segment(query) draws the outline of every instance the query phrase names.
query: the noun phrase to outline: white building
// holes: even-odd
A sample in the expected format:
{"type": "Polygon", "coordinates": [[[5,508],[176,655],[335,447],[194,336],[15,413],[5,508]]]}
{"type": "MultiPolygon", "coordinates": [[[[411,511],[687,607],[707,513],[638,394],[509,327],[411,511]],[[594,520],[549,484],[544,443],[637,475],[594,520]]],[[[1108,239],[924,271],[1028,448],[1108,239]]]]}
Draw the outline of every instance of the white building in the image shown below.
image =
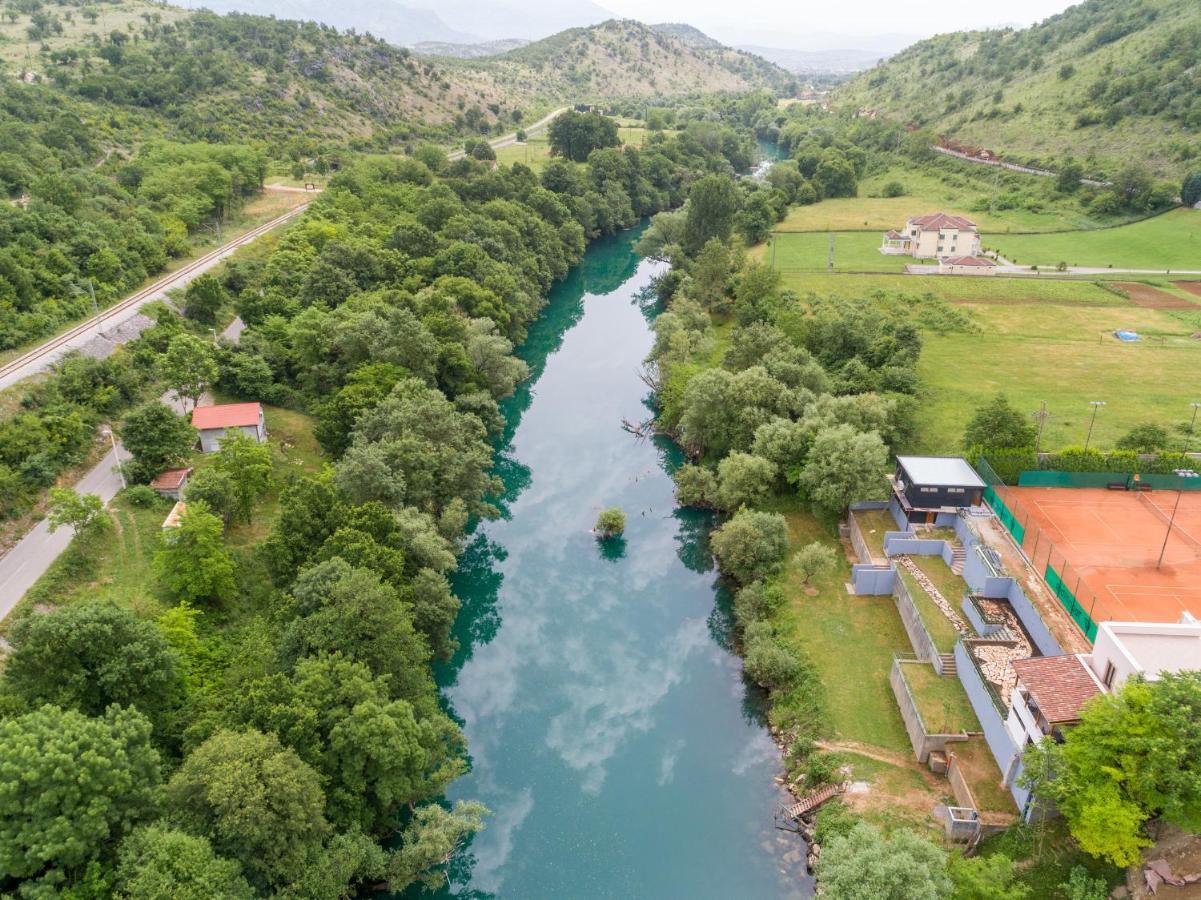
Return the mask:
{"type": "Polygon", "coordinates": [[[981,239],[975,223],[963,217],[940,212],[908,219],[903,230],[893,230],[886,233],[880,249],[882,253],[894,255],[907,255],[924,259],[941,259],[945,257],[979,257],[982,251],[981,239]]]}

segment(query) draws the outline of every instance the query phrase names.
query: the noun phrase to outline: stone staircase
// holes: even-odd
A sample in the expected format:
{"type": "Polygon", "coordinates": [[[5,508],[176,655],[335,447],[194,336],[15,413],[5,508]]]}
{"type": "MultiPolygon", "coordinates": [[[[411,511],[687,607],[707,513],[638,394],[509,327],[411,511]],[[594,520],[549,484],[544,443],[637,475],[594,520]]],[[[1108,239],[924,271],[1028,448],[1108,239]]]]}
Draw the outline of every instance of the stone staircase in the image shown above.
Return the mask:
{"type": "Polygon", "coordinates": [[[951,542],[952,554],[952,560],[950,568],[953,573],[958,576],[962,576],[966,560],[966,551],[964,547],[957,542],[951,542]]]}
{"type": "Polygon", "coordinates": [[[953,651],[952,653],[944,653],[940,654],[940,661],[941,673],[943,677],[957,677],[957,665],[953,651]]]}

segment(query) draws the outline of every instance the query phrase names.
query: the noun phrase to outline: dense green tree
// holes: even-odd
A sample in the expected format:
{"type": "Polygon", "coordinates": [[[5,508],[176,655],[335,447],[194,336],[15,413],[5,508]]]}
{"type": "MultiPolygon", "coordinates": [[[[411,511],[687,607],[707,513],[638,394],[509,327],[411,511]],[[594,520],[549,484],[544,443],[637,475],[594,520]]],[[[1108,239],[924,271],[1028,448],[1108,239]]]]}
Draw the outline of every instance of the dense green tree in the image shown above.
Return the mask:
{"type": "Polygon", "coordinates": [[[218,278],[210,274],[206,273],[198,276],[187,285],[184,295],[183,310],[184,316],[205,326],[213,326],[217,324],[217,316],[226,301],[225,289],[218,278]]]}
{"type": "Polygon", "coordinates": [[[212,345],[201,338],[185,333],[180,333],[173,338],[161,360],[160,367],[164,381],[174,393],[186,412],[189,399],[193,409],[197,406],[201,397],[217,379],[219,371],[212,345]]]}
{"type": "Polygon", "coordinates": [[[899,829],[886,837],[877,827],[861,821],[848,834],[837,836],[824,846],[816,871],[825,896],[835,900],[940,900],[951,895],[953,886],[946,872],[946,854],[926,839],[907,829],[899,829]]]}
{"type": "Polygon", "coordinates": [[[816,508],[830,515],[840,515],[852,501],[876,499],[884,495],[888,451],[879,435],[876,431],[861,432],[846,424],[821,429],[817,432],[797,481],[804,494],[816,508]]]}
{"type": "Polygon", "coordinates": [[[151,724],[136,710],[112,707],[99,718],[90,718],[77,711],[47,705],[35,711],[0,721],[0,869],[9,878],[41,885],[41,895],[52,896],[92,861],[105,856],[124,834],[152,814],[159,781],[160,758],[151,743],[151,724]]]}
{"type": "Polygon", "coordinates": [[[83,602],[21,617],[9,633],[12,650],[6,662],[5,685],[31,706],[50,703],[94,716],[102,715],[110,705],[136,706],[154,720],[165,709],[179,678],[177,659],[157,625],[112,602],[83,602]]]}
{"type": "Polygon", "coordinates": [[[272,486],[272,461],[270,447],[241,432],[232,432],[223,438],[219,449],[212,461],[212,468],[228,477],[233,486],[234,500],[233,510],[244,522],[249,522],[255,504],[272,486]]]}
{"type": "Polygon", "coordinates": [[[1142,848],[1152,844],[1145,827],[1153,817],[1193,832],[1201,829],[1201,786],[1193,761],[1201,757],[1201,734],[1194,725],[1201,714],[1201,672],[1164,673],[1157,682],[1129,680],[1113,693],[1099,695],[1085,707],[1079,724],[1066,732],[1063,743],[1046,740],[1028,750],[1025,761],[1029,780],[1039,797],[1052,801],[1063,815],[1074,838],[1086,852],[1124,867],[1138,862],[1142,848]]]}
{"type": "Polygon", "coordinates": [[[712,509],[717,503],[718,483],[716,473],[709,467],[697,465],[684,465],[677,469],[673,475],[676,486],[676,498],[681,505],[712,509]]]}
{"type": "Polygon", "coordinates": [[[1165,450],[1169,442],[1169,435],[1164,427],[1151,423],[1145,423],[1133,427],[1115,442],[1115,447],[1119,450],[1134,451],[1140,453],[1148,453],[1165,450]]]}
{"type": "Polygon", "coordinates": [[[230,702],[231,724],[275,734],[324,777],[329,820],[340,828],[358,828],[367,833],[386,833],[400,807],[435,798],[462,770],[463,737],[457,728],[441,711],[419,719],[408,701],[389,699],[387,679],[374,677],[365,665],[336,656],[323,656],[299,661],[292,676],[275,675],[241,686],[230,702]]]}
{"type": "Polygon", "coordinates": [[[577,162],[585,162],[592,151],[608,147],[616,147],[619,143],[617,121],[598,113],[569,110],[556,117],[548,126],[548,138],[552,154],[577,162]]]}
{"type": "Polygon", "coordinates": [[[711,539],[712,549],[722,569],[743,584],[748,584],[767,575],[776,570],[788,548],[787,525],[782,515],[743,509],[713,532],[711,539]]]}
{"type": "Polygon", "coordinates": [[[742,506],[756,506],[768,496],[777,473],[776,467],[772,462],[752,454],[735,451],[720,461],[717,468],[717,480],[716,503],[719,509],[735,510],[742,506]]]}
{"type": "Polygon", "coordinates": [[[197,433],[190,424],[162,403],[152,401],[128,416],[120,430],[122,442],[133,458],[127,465],[130,480],[145,484],[166,468],[184,462],[197,440],[197,433]]]}
{"type": "Polygon", "coordinates": [[[337,652],[349,659],[362,663],[376,676],[387,676],[392,697],[406,700],[424,712],[432,700],[432,682],[428,671],[429,649],[415,630],[410,612],[392,587],[381,582],[378,574],[353,568],[342,559],[330,559],[300,573],[292,589],[298,615],[286,628],[281,638],[281,654],[292,665],[307,656],[337,652]]]}
{"type": "Polygon", "coordinates": [[[739,210],[740,200],[738,189],[730,177],[719,175],[707,175],[696,182],[689,192],[683,238],[683,249],[690,254],[696,254],[713,238],[723,242],[729,241],[735,218],[739,210]]]}
{"type": "Polygon", "coordinates": [[[223,542],[223,523],[219,516],[212,513],[201,500],[189,504],[176,525],[164,532],[161,547],[155,555],[154,564],[160,590],[171,599],[188,602],[226,599],[234,593],[234,564],[223,542]]]}
{"type": "Polygon", "coordinates": [[[801,577],[803,583],[807,583],[813,579],[831,571],[837,563],[838,556],[833,547],[819,541],[815,541],[799,549],[794,557],[793,563],[801,577]]]}
{"type": "Polygon", "coordinates": [[[51,488],[49,495],[50,502],[49,529],[51,533],[64,526],[70,527],[77,534],[100,520],[104,513],[104,503],[97,494],[79,494],[74,490],[63,488],[51,488]]]}
{"type": "Polygon", "coordinates": [[[1201,170],[1197,170],[1189,174],[1182,182],[1181,193],[1182,202],[1187,206],[1194,206],[1201,201],[1201,170]]]}
{"type": "Polygon", "coordinates": [[[117,868],[117,887],[119,896],[129,898],[169,897],[173,900],[208,900],[213,897],[222,900],[251,900],[256,895],[243,877],[238,863],[215,855],[208,840],[160,825],[151,825],[133,831],[121,844],[117,868]]]}
{"type": "Polygon", "coordinates": [[[184,498],[189,503],[202,503],[212,512],[221,517],[226,525],[230,523],[240,508],[239,493],[233,477],[225,471],[210,466],[197,471],[190,477],[184,492],[184,498]]]}
{"type": "Polygon", "coordinates": [[[206,839],[218,855],[237,861],[252,884],[261,891],[289,884],[302,871],[310,855],[319,850],[330,829],[324,814],[324,802],[319,775],[291,750],[283,747],[275,736],[253,731],[242,732],[220,731],[194,750],[165,787],[166,819],[191,835],[206,839]]]}
{"type": "Polygon", "coordinates": [[[1056,183],[1059,190],[1065,193],[1073,192],[1079,189],[1084,173],[1083,166],[1078,162],[1069,158],[1061,165],[1056,183]]]}
{"type": "Polygon", "coordinates": [[[733,269],[733,262],[729,249],[723,240],[712,238],[703,246],[693,262],[690,271],[695,289],[696,298],[708,309],[719,313],[725,311],[727,307],[726,292],[727,284],[733,269]]]}
{"type": "Polygon", "coordinates": [[[446,876],[444,869],[467,838],[483,828],[483,818],[489,811],[480,803],[459,801],[451,810],[432,804],[419,807],[402,833],[402,842],[399,851],[390,859],[388,869],[388,884],[391,891],[400,892],[413,885],[419,883],[429,890],[438,890],[445,882],[446,876]]]}
{"type": "Polygon", "coordinates": [[[949,864],[949,873],[954,885],[953,900],[1026,900],[1030,895],[1030,887],[1015,880],[1017,873],[1013,860],[1003,854],[995,853],[990,855],[969,857],[953,856],[949,864]]]}
{"type": "Polygon", "coordinates": [[[979,447],[987,449],[1012,449],[1033,447],[1038,432],[1031,422],[1010,404],[1004,394],[997,394],[990,401],[975,412],[965,428],[964,447],[979,447]]]}

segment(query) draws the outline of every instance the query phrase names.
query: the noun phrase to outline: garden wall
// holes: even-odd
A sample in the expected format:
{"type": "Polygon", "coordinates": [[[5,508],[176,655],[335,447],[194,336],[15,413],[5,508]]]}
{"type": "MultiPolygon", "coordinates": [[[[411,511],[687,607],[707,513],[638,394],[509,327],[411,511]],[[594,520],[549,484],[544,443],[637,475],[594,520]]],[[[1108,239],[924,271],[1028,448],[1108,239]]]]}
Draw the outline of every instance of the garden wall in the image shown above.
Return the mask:
{"type": "Polygon", "coordinates": [[[948,743],[963,742],[969,738],[966,734],[928,734],[926,730],[909,687],[905,680],[902,669],[902,665],[925,665],[926,663],[914,660],[907,662],[895,657],[890,676],[890,682],[917,759],[920,763],[926,763],[931,753],[936,751],[945,752],[948,743]]]}
{"type": "Polygon", "coordinates": [[[874,564],[875,559],[867,545],[853,509],[847,519],[849,535],[852,546],[860,563],[867,564],[874,564]]]}
{"type": "Polygon", "coordinates": [[[895,571],[891,566],[879,566],[868,564],[857,564],[852,566],[852,585],[857,595],[868,596],[876,596],[891,595],[893,591],[893,586],[897,578],[895,571]]]}
{"type": "Polygon", "coordinates": [[[1016,786],[1015,781],[1016,775],[1009,775],[1018,749],[1014,744],[1004,723],[1004,712],[1000,709],[963,641],[956,643],[955,654],[958,676],[979,719],[986,741],[1019,808],[1025,810],[1029,792],[1016,786]]]}
{"type": "MultiPolygon", "coordinates": [[[[894,579],[893,592],[897,608],[914,651],[919,659],[932,663],[941,663],[940,655],[933,639],[923,621],[906,583],[898,574],[894,579]]],[[[941,665],[937,666],[941,676],[941,665]]]]}

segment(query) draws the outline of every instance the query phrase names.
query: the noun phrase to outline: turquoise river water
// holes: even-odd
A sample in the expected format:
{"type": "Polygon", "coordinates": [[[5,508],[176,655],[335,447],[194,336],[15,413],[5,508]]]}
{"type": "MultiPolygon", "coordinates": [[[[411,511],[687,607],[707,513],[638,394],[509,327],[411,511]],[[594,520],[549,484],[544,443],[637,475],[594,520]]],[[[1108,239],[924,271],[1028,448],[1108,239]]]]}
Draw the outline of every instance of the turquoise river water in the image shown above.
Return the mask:
{"type": "Polygon", "coordinates": [[[456,628],[461,650],[438,674],[445,702],[469,738],[472,772],[454,784],[450,799],[477,798],[493,810],[486,827],[452,865],[447,894],[461,897],[572,898],[581,897],[746,898],[811,896],[799,837],[774,829],[773,814],[785,797],[774,781],[781,759],[764,726],[761,694],[745,683],[731,648],[729,597],[720,586],[706,544],[710,517],[675,507],[670,470],[680,462],[680,452],[666,439],[639,439],[621,426],[649,419],[648,390],[638,373],[652,342],[647,286],[660,265],[636,257],[633,231],[594,244],[567,280],[557,286],[522,350],[533,375],[504,406],[508,427],[497,448],[497,471],[505,483],[501,518],[480,524],[470,541],[454,585],[464,605],[456,628]],[[601,545],[589,531],[600,509],[620,505],[629,519],[624,539],[601,545]]]}

